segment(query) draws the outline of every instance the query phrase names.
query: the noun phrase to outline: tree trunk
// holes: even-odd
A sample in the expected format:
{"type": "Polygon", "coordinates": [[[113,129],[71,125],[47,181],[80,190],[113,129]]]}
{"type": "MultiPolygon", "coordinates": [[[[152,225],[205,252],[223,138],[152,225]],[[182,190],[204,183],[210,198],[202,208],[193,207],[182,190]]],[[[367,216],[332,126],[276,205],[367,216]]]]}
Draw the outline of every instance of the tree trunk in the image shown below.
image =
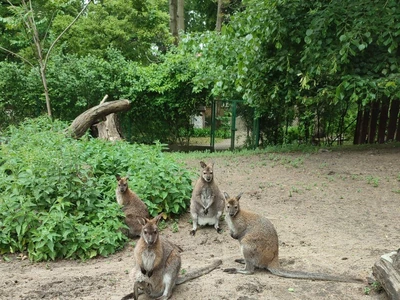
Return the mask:
{"type": "Polygon", "coordinates": [[[110,113],[112,114],[107,115],[105,120],[95,124],[91,126],[96,130],[98,138],[110,141],[122,140],[122,137],[121,132],[119,129],[119,125],[117,115],[114,113],[110,113]]]}
{"type": "Polygon", "coordinates": [[[179,32],[183,31],[184,33],[185,29],[184,14],[184,0],[178,0],[177,3],[177,28],[178,34],[179,36],[179,32]]]}
{"type": "Polygon", "coordinates": [[[221,32],[223,16],[223,0],[218,0],[217,13],[216,28],[216,32],[221,32]]]}
{"type": "Polygon", "coordinates": [[[377,280],[382,286],[385,290],[390,299],[395,300],[400,299],[400,273],[398,268],[399,252],[393,252],[384,255],[377,261],[373,267],[373,274],[377,280]]]}
{"type": "Polygon", "coordinates": [[[170,24],[170,31],[173,37],[174,37],[174,42],[176,46],[178,43],[178,18],[177,14],[178,6],[178,0],[170,0],[169,3],[170,24]]]}
{"type": "MultiPolygon", "coordinates": [[[[69,128],[70,134],[72,137],[78,139],[82,137],[85,133],[93,124],[99,120],[104,118],[110,114],[129,110],[130,106],[130,100],[117,100],[114,101],[103,103],[91,108],[80,115],[73,121],[69,128]]],[[[110,134],[110,129],[114,118],[110,117],[110,121],[104,125],[109,131],[107,135],[105,132],[104,137],[110,134]]],[[[115,127],[115,130],[111,129],[114,133],[119,131],[115,127]]]]}

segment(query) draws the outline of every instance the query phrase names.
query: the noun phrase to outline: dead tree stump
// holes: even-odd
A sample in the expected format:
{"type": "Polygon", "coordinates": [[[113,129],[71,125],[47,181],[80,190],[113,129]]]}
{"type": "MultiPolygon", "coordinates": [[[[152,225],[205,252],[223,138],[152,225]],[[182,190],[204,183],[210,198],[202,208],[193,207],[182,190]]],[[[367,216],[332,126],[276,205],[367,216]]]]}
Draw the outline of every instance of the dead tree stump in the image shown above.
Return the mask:
{"type": "Polygon", "coordinates": [[[392,252],[381,256],[380,260],[377,261],[373,267],[373,274],[377,280],[382,285],[391,300],[396,300],[400,299],[400,249],[396,252],[392,252]]]}
{"type": "Polygon", "coordinates": [[[98,138],[107,140],[112,141],[121,140],[122,136],[119,129],[118,119],[116,114],[112,112],[112,114],[107,115],[105,120],[102,121],[91,126],[94,127],[97,133],[98,138]]]}
{"type": "Polygon", "coordinates": [[[104,138],[108,140],[116,140],[122,138],[118,130],[118,128],[115,113],[129,110],[131,102],[128,100],[119,100],[108,102],[103,102],[108,98],[105,96],[99,105],[91,108],[86,111],[78,116],[72,123],[69,128],[69,131],[72,137],[77,139],[81,138],[90,127],[95,123],[99,131],[99,137],[104,138]],[[99,120],[103,120],[100,123],[99,120]],[[104,123],[104,124],[100,125],[98,124],[104,123]]]}

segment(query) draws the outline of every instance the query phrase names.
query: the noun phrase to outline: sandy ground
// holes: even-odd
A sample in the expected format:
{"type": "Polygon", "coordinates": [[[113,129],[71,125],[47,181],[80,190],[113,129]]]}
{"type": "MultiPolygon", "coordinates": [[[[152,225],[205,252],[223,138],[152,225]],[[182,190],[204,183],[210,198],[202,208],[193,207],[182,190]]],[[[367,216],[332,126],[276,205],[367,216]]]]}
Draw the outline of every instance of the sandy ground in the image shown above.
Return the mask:
{"type": "MultiPolygon", "coordinates": [[[[243,208],[255,211],[269,218],[276,227],[280,240],[280,262],[285,269],[348,275],[365,279],[371,275],[373,264],[384,254],[400,248],[400,148],[386,148],[346,151],[338,150],[313,154],[261,154],[243,157],[231,155],[213,157],[215,164],[215,179],[222,190],[234,195],[244,192],[241,201],[243,208]]],[[[182,267],[187,272],[199,268],[217,258],[223,261],[221,267],[208,274],[176,287],[171,299],[235,299],[239,300],[271,299],[371,299],[388,300],[385,292],[378,293],[368,284],[324,282],[280,278],[260,269],[254,275],[228,274],[222,271],[225,267],[242,267],[234,262],[240,255],[238,241],[230,237],[226,224],[222,222],[223,233],[219,234],[211,227],[201,227],[194,237],[189,235],[191,227],[189,213],[179,218],[179,231],[173,233],[171,222],[162,234],[183,248],[182,267]]],[[[133,246],[131,242],[121,251],[107,258],[97,258],[86,262],[74,261],[60,261],[44,263],[33,263],[10,255],[11,262],[0,261],[0,299],[119,299],[133,290],[128,274],[132,265],[133,246]]],[[[187,168],[200,171],[199,159],[186,160],[187,168]]],[[[211,161],[206,155],[200,159],[211,161]]]]}

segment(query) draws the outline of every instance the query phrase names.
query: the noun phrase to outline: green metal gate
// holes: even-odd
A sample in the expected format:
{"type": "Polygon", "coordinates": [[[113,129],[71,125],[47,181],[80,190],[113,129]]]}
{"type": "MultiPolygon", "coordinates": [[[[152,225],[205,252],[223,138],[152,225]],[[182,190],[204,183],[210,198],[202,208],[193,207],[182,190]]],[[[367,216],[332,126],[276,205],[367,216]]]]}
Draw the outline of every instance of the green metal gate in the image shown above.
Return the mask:
{"type": "MultiPolygon", "coordinates": [[[[235,140],[237,128],[236,127],[237,108],[237,104],[243,102],[243,100],[213,100],[211,108],[211,130],[210,143],[211,151],[214,152],[215,150],[215,141],[216,121],[217,101],[227,102],[231,103],[231,140],[230,149],[232,152],[235,148],[235,140]]],[[[254,116],[252,135],[251,142],[251,146],[254,150],[258,147],[259,135],[259,118],[254,116]]],[[[255,116],[255,110],[253,115],[255,116]]]]}

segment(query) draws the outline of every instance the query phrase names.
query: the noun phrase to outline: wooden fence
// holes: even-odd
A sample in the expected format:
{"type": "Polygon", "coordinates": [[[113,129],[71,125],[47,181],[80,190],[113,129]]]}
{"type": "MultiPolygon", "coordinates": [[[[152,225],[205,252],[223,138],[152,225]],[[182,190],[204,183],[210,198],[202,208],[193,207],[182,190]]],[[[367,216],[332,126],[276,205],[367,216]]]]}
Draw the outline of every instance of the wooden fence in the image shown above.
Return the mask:
{"type": "Polygon", "coordinates": [[[359,109],[357,119],[356,128],[353,144],[378,143],[383,143],[391,141],[396,141],[400,142],[400,118],[399,114],[400,104],[400,100],[396,99],[392,100],[386,98],[372,102],[369,106],[359,109]]]}

